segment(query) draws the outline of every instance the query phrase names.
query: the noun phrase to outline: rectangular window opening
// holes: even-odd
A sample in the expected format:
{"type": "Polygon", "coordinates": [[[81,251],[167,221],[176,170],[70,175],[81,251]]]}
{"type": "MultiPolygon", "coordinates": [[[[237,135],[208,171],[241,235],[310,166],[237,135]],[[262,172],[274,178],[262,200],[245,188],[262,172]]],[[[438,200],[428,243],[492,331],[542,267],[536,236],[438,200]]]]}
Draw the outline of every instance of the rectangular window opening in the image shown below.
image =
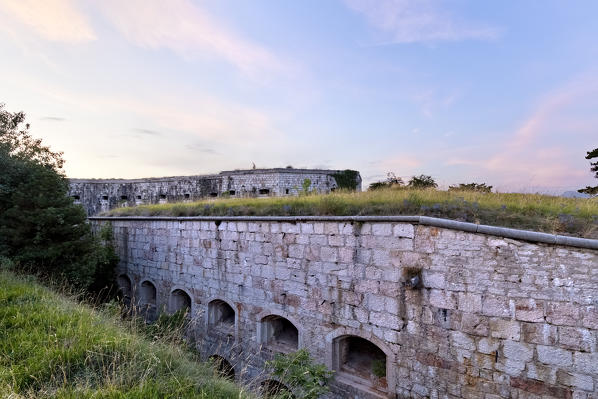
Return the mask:
{"type": "Polygon", "coordinates": [[[104,200],[108,200],[109,197],[107,195],[103,195],[105,196],[102,196],[103,201],[104,200]]]}
{"type": "Polygon", "coordinates": [[[261,195],[268,195],[270,192],[270,190],[268,189],[259,189],[258,193],[261,195]]]}
{"type": "Polygon", "coordinates": [[[213,193],[210,193],[210,197],[217,197],[218,195],[219,194],[215,192],[211,192],[213,193]]]}
{"type": "Polygon", "coordinates": [[[229,190],[229,194],[230,196],[234,196],[236,193],[236,191],[234,190],[229,190]]]}
{"type": "Polygon", "coordinates": [[[74,195],[71,197],[75,200],[80,200],[80,196],[78,195],[74,195]]]}
{"type": "Polygon", "coordinates": [[[187,199],[191,198],[190,197],[190,195],[191,194],[188,193],[184,194],[184,198],[187,199]]]}
{"type": "Polygon", "coordinates": [[[128,200],[128,196],[124,195],[122,197],[121,195],[121,200],[128,200]]]}

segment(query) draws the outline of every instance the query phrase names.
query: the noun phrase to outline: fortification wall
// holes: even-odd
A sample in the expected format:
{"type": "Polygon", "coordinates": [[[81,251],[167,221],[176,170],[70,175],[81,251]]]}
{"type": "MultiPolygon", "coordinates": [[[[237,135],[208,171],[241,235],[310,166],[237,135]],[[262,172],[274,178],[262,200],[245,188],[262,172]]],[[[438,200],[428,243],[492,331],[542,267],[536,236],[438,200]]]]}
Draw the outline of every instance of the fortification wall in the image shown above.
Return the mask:
{"type": "MultiPolygon", "coordinates": [[[[236,378],[262,382],[261,365],[275,353],[306,347],[315,358],[337,372],[331,397],[492,398],[598,398],[598,250],[533,242],[419,224],[408,218],[380,218],[352,218],[348,219],[291,221],[242,218],[194,218],[115,219],[111,221],[120,258],[120,281],[136,301],[174,311],[189,298],[194,329],[202,356],[218,355],[233,364],[236,378]],[[146,292],[150,285],[156,288],[155,301],[146,292]]],[[[587,239],[582,245],[598,248],[598,243],[587,239]]],[[[95,229],[106,220],[92,219],[95,229]]],[[[450,221],[429,223],[450,226],[450,221]]]]}
{"type": "MultiPolygon", "coordinates": [[[[69,195],[78,203],[84,207],[88,215],[94,215],[118,207],[194,200],[212,197],[256,197],[297,195],[303,188],[303,184],[307,178],[310,182],[309,190],[322,194],[334,191],[338,186],[333,174],[341,171],[331,170],[293,169],[286,168],[282,169],[263,169],[231,171],[224,171],[217,175],[207,175],[136,179],[70,179],[69,195]]],[[[357,173],[356,190],[361,191],[361,178],[357,173]]]]}

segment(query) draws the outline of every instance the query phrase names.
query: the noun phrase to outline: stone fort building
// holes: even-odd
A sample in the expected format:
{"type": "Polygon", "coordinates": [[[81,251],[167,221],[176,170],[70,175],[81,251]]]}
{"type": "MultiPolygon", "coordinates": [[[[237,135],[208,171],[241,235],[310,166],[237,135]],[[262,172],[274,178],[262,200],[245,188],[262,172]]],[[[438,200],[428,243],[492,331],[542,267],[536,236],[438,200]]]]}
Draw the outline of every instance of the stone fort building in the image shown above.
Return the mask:
{"type": "Polygon", "coordinates": [[[86,209],[88,215],[94,215],[117,207],[185,201],[214,197],[257,197],[298,195],[306,187],[311,192],[322,194],[331,192],[338,188],[352,189],[360,191],[362,182],[359,172],[350,170],[296,169],[288,168],[258,169],[225,171],[212,175],[203,175],[133,179],[70,179],[70,188],[69,195],[86,209]]]}
{"type": "Polygon", "coordinates": [[[225,372],[237,381],[252,382],[270,391],[280,386],[262,366],[277,353],[287,353],[303,348],[336,373],[327,399],[464,398],[489,399],[598,398],[598,241],[418,216],[294,216],[206,217],[90,217],[94,230],[106,224],[113,230],[119,258],[118,281],[126,299],[149,312],[186,310],[201,357],[218,359],[225,372]]]}

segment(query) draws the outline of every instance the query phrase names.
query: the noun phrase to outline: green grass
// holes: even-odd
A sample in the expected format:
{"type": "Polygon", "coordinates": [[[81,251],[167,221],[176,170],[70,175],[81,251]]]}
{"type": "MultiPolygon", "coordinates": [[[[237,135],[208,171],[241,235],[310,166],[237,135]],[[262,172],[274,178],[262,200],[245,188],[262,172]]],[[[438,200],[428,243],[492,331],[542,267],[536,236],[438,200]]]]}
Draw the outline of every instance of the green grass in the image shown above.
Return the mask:
{"type": "Polygon", "coordinates": [[[205,363],[198,362],[193,353],[182,346],[173,344],[161,339],[150,339],[141,332],[136,332],[114,312],[98,311],[56,293],[38,284],[33,278],[19,277],[0,269],[0,397],[25,398],[232,398],[248,397],[240,388],[230,382],[216,377],[213,369],[205,363]]]}
{"type": "Polygon", "coordinates": [[[598,199],[577,199],[535,194],[480,193],[469,191],[455,191],[421,190],[401,188],[361,192],[342,192],[325,195],[313,195],[294,197],[278,197],[206,200],[189,203],[177,203],[120,208],[114,209],[106,214],[112,216],[271,216],[337,215],[424,215],[470,222],[585,237],[598,238],[598,199]]]}

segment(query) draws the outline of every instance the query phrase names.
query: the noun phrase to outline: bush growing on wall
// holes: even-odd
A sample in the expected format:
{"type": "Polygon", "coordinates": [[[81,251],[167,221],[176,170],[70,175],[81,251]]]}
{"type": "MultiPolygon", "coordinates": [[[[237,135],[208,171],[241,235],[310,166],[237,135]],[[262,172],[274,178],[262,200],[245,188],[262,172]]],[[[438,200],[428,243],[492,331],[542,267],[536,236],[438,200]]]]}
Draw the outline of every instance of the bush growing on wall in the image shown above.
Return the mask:
{"type": "Polygon", "coordinates": [[[25,116],[22,112],[11,113],[4,110],[4,105],[0,104],[0,185],[0,255],[10,258],[21,268],[44,274],[65,277],[69,283],[82,288],[103,287],[111,281],[116,260],[111,248],[101,246],[99,240],[93,237],[82,207],[74,204],[72,199],[68,196],[68,182],[62,171],[63,161],[61,153],[53,152],[38,139],[33,138],[29,133],[29,125],[25,123],[25,116]]]}

